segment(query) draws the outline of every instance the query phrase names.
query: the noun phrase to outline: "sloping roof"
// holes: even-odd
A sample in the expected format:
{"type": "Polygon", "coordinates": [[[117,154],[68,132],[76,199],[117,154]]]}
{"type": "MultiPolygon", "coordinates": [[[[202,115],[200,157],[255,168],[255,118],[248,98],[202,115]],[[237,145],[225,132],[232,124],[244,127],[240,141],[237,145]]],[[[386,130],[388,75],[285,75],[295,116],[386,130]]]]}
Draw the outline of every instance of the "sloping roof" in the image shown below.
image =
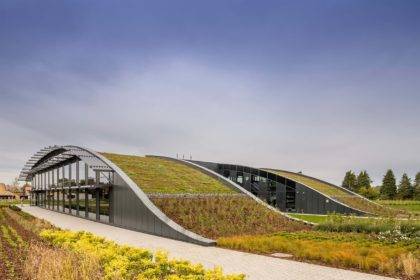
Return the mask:
{"type": "Polygon", "coordinates": [[[11,192],[6,190],[6,186],[4,184],[0,184],[0,196],[11,196],[15,197],[15,194],[11,192]]]}
{"type": "Polygon", "coordinates": [[[271,169],[265,169],[268,171],[273,172],[279,175],[289,179],[305,185],[314,189],[338,201],[356,209],[366,212],[380,215],[390,210],[369,200],[362,197],[354,193],[345,190],[340,187],[334,185],[312,177],[301,174],[288,171],[271,169]]]}
{"type": "Polygon", "coordinates": [[[189,193],[198,194],[208,193],[229,194],[238,192],[229,188],[219,181],[204,173],[185,164],[170,160],[151,156],[142,156],[126,155],[107,153],[102,153],[107,159],[111,161],[124,171],[145,193],[167,193],[174,194],[189,193]]]}

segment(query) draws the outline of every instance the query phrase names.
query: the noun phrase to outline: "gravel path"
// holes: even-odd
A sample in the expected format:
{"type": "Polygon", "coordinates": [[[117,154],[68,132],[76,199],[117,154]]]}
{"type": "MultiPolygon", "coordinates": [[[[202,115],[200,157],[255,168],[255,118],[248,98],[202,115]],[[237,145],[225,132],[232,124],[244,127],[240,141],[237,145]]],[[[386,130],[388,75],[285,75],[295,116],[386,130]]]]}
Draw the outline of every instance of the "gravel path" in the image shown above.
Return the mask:
{"type": "Polygon", "coordinates": [[[208,268],[212,268],[216,265],[221,266],[225,273],[245,273],[249,279],[261,280],[270,279],[305,280],[315,280],[319,279],[326,280],[339,280],[343,279],[356,280],[392,279],[375,275],[334,268],[265,256],[246,253],[214,247],[206,247],[133,231],[99,223],[43,209],[36,207],[24,206],[23,210],[39,218],[47,220],[60,228],[74,230],[85,230],[119,243],[146,248],[153,250],[161,249],[169,252],[171,257],[186,259],[196,263],[201,263],[208,268]]]}

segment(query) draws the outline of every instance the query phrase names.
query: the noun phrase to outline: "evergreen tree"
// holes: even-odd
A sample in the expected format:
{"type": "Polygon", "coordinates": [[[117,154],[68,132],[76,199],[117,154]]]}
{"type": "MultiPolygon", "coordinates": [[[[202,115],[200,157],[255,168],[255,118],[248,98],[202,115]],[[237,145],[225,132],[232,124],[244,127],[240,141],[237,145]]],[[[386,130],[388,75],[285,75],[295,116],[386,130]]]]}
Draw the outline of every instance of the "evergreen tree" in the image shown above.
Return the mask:
{"type": "Polygon", "coordinates": [[[357,188],[359,191],[362,187],[363,188],[367,190],[370,189],[371,185],[371,181],[372,182],[366,170],[362,171],[361,171],[357,177],[357,188]]]}
{"type": "Polygon", "coordinates": [[[413,198],[414,193],[414,189],[411,184],[411,179],[406,175],[408,174],[404,173],[398,186],[398,197],[402,199],[409,199],[413,198]]]}
{"type": "Polygon", "coordinates": [[[397,189],[396,184],[396,180],[393,172],[390,168],[385,175],[383,179],[381,188],[380,189],[380,193],[382,198],[387,199],[394,199],[396,195],[397,189]]]}
{"type": "Polygon", "coordinates": [[[415,191],[413,192],[415,192],[414,197],[414,199],[419,200],[420,200],[420,172],[418,172],[415,177],[414,186],[415,191]]]}
{"type": "Polygon", "coordinates": [[[348,171],[347,171],[344,178],[342,183],[342,187],[343,187],[350,190],[355,191],[357,186],[357,182],[356,175],[350,170],[348,171]]]}

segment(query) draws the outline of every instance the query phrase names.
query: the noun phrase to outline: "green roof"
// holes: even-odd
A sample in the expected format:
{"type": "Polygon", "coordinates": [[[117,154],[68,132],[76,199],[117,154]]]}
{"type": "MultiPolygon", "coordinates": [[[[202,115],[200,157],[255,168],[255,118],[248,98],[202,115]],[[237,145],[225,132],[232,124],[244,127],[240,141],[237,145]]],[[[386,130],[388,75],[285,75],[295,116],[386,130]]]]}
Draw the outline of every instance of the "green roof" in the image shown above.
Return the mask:
{"type": "Polygon", "coordinates": [[[208,193],[223,194],[236,193],[236,191],[231,189],[219,181],[204,173],[194,168],[182,163],[173,160],[154,157],[146,157],[131,155],[125,155],[110,153],[102,153],[105,157],[111,161],[124,171],[145,193],[156,193],[179,194],[187,193],[192,194],[201,194],[208,193]]]}
{"type": "Polygon", "coordinates": [[[310,178],[300,174],[286,171],[267,169],[269,171],[312,188],[334,199],[355,209],[374,214],[383,215],[391,215],[390,210],[392,209],[385,208],[370,201],[358,196],[354,194],[349,193],[337,187],[312,178],[310,178]]]}
{"type": "Polygon", "coordinates": [[[295,173],[293,173],[285,171],[271,170],[272,171],[279,175],[284,177],[295,181],[301,183],[321,192],[326,195],[331,196],[337,197],[338,196],[346,196],[350,195],[355,196],[353,195],[348,193],[343,190],[338,188],[322,182],[315,179],[309,178],[305,176],[295,173]]]}

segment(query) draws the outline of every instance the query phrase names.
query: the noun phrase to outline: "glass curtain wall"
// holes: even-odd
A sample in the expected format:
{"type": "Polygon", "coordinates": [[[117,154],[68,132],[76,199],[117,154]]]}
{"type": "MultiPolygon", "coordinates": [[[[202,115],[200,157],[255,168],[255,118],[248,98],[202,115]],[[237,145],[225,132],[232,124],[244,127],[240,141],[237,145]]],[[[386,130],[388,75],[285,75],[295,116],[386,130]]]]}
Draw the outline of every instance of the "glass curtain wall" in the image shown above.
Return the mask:
{"type": "Polygon", "coordinates": [[[79,179],[80,177],[79,186],[80,184],[79,193],[79,216],[86,217],[88,216],[87,207],[87,201],[86,190],[88,178],[87,177],[87,172],[86,172],[88,168],[86,164],[80,163],[79,164],[79,179]]]}
{"type": "Polygon", "coordinates": [[[64,210],[63,212],[68,213],[70,212],[70,204],[69,197],[70,199],[69,188],[69,167],[70,166],[66,165],[62,167],[63,171],[63,198],[64,206],[63,204],[64,210]]]}
{"type": "Polygon", "coordinates": [[[284,186],[285,190],[285,210],[293,212],[296,211],[296,183],[288,180],[286,186],[283,178],[262,170],[255,169],[242,166],[229,165],[225,164],[220,164],[218,167],[218,173],[236,182],[255,195],[264,200],[269,204],[274,206],[283,205],[280,195],[278,202],[277,193],[277,188],[284,186]]]}
{"type": "Polygon", "coordinates": [[[49,210],[51,205],[50,190],[50,171],[46,171],[45,173],[46,179],[46,190],[45,188],[46,196],[47,207],[49,210]]]}
{"type": "Polygon", "coordinates": [[[85,163],[79,161],[73,163],[51,169],[34,175],[32,182],[34,190],[31,196],[31,203],[48,209],[71,214],[108,223],[113,221],[110,217],[111,209],[111,201],[113,177],[113,172],[92,171],[85,163]]]}
{"type": "Polygon", "coordinates": [[[56,206],[56,210],[58,211],[62,211],[62,180],[59,167],[56,170],[55,168],[56,178],[56,182],[57,180],[56,186],[57,184],[56,195],[56,202],[57,200],[56,206]]]}
{"type": "Polygon", "coordinates": [[[94,171],[89,168],[87,170],[87,190],[86,188],[87,204],[88,218],[92,219],[96,219],[97,213],[96,215],[97,205],[97,193],[95,187],[95,175],[94,171]]]}
{"type": "Polygon", "coordinates": [[[71,163],[69,166],[69,197],[70,211],[72,215],[76,215],[77,211],[77,206],[76,195],[77,191],[76,172],[76,163],[71,163]]]}
{"type": "Polygon", "coordinates": [[[51,170],[51,209],[54,210],[55,210],[56,199],[55,192],[56,188],[55,181],[55,169],[51,170]]]}

